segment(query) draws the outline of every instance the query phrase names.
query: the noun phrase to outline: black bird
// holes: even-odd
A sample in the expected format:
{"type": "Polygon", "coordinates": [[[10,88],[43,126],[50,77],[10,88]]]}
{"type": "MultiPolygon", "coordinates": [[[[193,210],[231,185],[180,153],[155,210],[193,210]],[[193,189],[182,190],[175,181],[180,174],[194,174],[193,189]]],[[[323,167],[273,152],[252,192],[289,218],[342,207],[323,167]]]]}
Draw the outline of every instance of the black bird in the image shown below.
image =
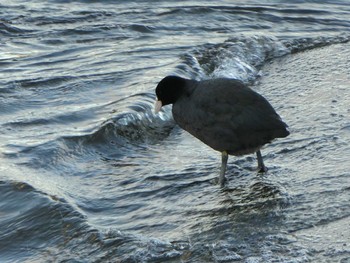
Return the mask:
{"type": "Polygon", "coordinates": [[[260,150],[262,146],[276,138],[282,138],[289,135],[288,126],[284,123],[268,101],[262,96],[248,87],[239,80],[223,78],[200,81],[191,80],[175,76],[167,76],[159,82],[156,88],[156,92],[157,100],[155,106],[155,112],[157,113],[163,105],[173,104],[172,111],[175,122],[182,128],[212,148],[222,153],[222,162],[219,180],[220,185],[223,186],[225,182],[225,173],[228,159],[228,155],[232,155],[239,156],[256,152],[260,172],[266,172],[267,170],[263,162],[260,150]]]}

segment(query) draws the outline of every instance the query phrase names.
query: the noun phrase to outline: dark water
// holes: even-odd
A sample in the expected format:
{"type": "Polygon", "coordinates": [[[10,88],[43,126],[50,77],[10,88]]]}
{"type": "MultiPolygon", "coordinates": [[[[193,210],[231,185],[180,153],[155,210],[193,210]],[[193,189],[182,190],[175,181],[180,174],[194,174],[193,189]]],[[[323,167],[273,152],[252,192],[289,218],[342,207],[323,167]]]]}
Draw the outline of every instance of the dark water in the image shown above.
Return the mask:
{"type": "Polygon", "coordinates": [[[25,1],[15,0],[0,2],[0,243],[0,262],[350,262],[350,33],[350,1],[194,1],[25,1]],[[269,172],[264,176],[257,176],[254,155],[229,159],[228,188],[222,191],[214,182],[219,173],[220,155],[178,128],[172,119],[169,107],[159,115],[153,115],[154,87],[167,73],[198,79],[226,76],[241,79],[268,98],[290,127],[291,135],[264,148],[263,153],[269,172]]]}

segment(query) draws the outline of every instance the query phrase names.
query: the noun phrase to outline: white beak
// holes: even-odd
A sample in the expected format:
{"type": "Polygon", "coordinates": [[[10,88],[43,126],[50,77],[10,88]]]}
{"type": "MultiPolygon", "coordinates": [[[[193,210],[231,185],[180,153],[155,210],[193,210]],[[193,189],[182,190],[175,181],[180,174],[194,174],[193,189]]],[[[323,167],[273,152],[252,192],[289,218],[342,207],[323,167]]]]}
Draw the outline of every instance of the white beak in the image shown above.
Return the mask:
{"type": "Polygon", "coordinates": [[[157,100],[154,105],[154,111],[156,115],[160,110],[163,105],[162,106],[162,101],[158,100],[157,100]]]}

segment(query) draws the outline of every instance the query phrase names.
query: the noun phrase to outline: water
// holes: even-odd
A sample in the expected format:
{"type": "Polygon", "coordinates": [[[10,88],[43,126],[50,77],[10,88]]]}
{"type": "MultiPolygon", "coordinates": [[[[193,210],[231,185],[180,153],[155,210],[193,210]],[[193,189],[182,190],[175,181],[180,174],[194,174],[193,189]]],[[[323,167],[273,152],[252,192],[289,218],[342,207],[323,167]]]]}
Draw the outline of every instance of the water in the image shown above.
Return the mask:
{"type": "Polygon", "coordinates": [[[350,163],[350,99],[349,92],[350,70],[350,6],[348,1],[218,1],[214,3],[209,1],[25,1],[16,0],[0,2],[0,150],[0,262],[350,262],[350,163]],[[255,156],[229,157],[227,189],[222,190],[214,182],[219,173],[220,155],[178,128],[172,119],[169,106],[158,116],[152,112],[155,85],[168,73],[191,78],[202,79],[225,76],[241,79],[267,98],[290,127],[291,135],[264,148],[262,152],[269,171],[265,176],[257,176],[255,156]]]}

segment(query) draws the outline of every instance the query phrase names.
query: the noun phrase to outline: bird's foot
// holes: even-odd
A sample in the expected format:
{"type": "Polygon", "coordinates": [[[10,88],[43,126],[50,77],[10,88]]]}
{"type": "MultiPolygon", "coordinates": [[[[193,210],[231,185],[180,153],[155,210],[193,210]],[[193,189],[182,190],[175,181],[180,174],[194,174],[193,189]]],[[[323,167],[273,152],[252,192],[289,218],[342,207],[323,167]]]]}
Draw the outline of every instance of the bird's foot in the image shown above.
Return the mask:
{"type": "Polygon", "coordinates": [[[268,168],[264,165],[260,167],[258,167],[258,174],[265,173],[268,171],[268,168]]]}
{"type": "Polygon", "coordinates": [[[226,184],[228,180],[227,181],[226,177],[220,178],[222,177],[219,177],[214,179],[214,183],[219,185],[221,188],[225,187],[226,184]]]}
{"type": "Polygon", "coordinates": [[[218,182],[221,188],[225,187],[225,185],[227,181],[226,177],[222,177],[224,178],[219,178],[218,182]]]}

